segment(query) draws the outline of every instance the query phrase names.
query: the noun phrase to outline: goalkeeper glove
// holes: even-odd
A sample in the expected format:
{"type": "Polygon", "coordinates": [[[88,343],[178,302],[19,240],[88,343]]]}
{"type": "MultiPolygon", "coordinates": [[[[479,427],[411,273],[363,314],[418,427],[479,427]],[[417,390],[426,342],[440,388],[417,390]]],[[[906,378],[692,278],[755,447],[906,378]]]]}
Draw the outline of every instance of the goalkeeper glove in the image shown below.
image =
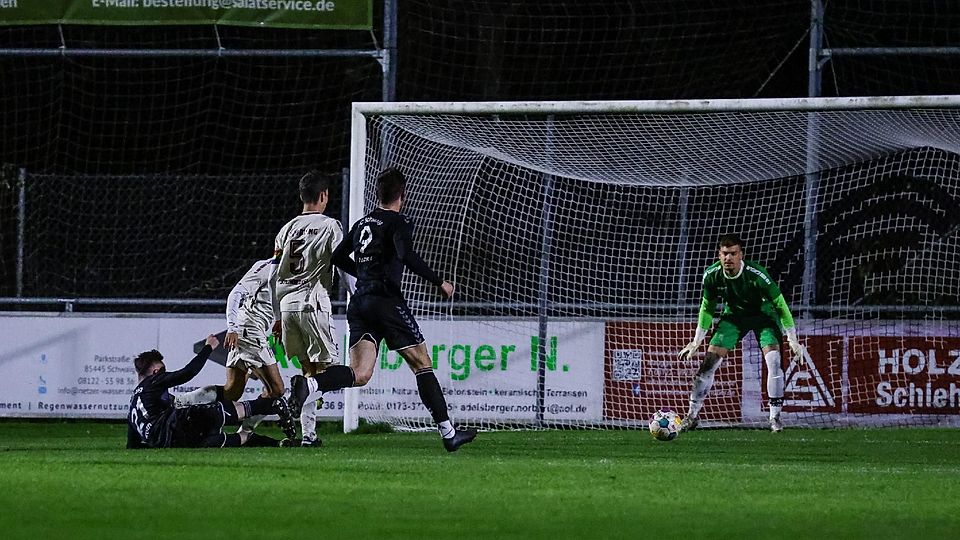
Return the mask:
{"type": "Polygon", "coordinates": [[[693,340],[689,343],[679,352],[678,357],[679,360],[688,360],[694,355],[702,342],[706,334],[706,331],[698,326],[693,340]]]}
{"type": "Polygon", "coordinates": [[[798,340],[795,328],[786,329],[788,344],[799,365],[805,365],[806,349],[798,340]]]}

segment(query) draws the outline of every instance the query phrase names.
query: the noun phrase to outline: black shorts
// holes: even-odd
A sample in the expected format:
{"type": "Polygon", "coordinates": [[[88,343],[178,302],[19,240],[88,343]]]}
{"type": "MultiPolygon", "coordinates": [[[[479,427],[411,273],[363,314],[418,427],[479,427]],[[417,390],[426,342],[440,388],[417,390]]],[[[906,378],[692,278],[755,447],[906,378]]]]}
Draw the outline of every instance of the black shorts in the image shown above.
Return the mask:
{"type": "Polygon", "coordinates": [[[379,346],[380,340],[384,340],[389,350],[399,350],[423,343],[424,339],[417,323],[403,299],[389,296],[369,295],[359,295],[352,298],[348,306],[347,315],[350,337],[349,344],[351,348],[361,340],[366,339],[379,346]]]}
{"type": "Polygon", "coordinates": [[[181,409],[177,409],[174,413],[177,417],[171,442],[171,447],[190,447],[223,446],[221,441],[219,445],[215,439],[219,436],[224,436],[222,430],[225,424],[226,418],[223,407],[220,402],[207,403],[209,404],[194,405],[181,409]]]}

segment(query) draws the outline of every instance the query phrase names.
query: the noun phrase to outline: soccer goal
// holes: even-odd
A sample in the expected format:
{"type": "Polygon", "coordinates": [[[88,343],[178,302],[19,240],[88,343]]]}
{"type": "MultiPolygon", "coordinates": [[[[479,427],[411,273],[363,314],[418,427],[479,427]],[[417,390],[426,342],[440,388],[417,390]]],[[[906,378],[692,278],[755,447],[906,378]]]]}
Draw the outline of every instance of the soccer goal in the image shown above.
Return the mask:
{"type": "MultiPolygon", "coordinates": [[[[355,221],[374,206],[373,178],[388,165],[401,168],[409,182],[405,212],[416,221],[415,241],[429,263],[458,287],[454,301],[441,301],[432,286],[411,275],[404,276],[404,292],[421,324],[454,420],[484,428],[645,427],[653,412],[664,407],[685,413],[691,379],[702,356],[682,363],[676,353],[694,334],[703,270],[716,259],[718,236],[733,232],[744,238],[746,258],[765,265],[788,301],[810,356],[802,365],[784,347],[785,423],[789,426],[900,425],[959,425],[960,405],[960,95],[752,100],[481,103],[356,103],[353,108],[350,221],[355,221]]],[[[764,361],[752,334],[724,360],[700,417],[705,427],[765,425],[767,403],[764,361]]],[[[396,353],[383,350],[369,386],[347,391],[345,430],[363,419],[415,430],[432,424],[418,397],[414,378],[396,353]]]]}

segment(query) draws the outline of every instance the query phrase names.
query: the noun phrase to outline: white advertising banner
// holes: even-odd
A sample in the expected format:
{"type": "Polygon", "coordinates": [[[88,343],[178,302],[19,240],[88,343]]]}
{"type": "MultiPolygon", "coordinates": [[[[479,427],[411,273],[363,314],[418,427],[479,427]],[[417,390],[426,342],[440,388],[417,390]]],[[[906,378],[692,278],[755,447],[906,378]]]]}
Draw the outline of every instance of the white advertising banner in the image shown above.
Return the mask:
{"type": "MultiPolygon", "coordinates": [[[[0,316],[6,338],[0,345],[0,417],[125,418],[136,379],[132,359],[141,352],[155,348],[163,354],[168,371],[181,368],[194,356],[197,345],[209,334],[222,334],[226,327],[221,317],[105,316],[0,316]]],[[[537,418],[538,395],[537,324],[532,320],[490,322],[475,321],[423,321],[421,325],[453,418],[481,419],[499,421],[527,421],[537,418]]],[[[551,323],[545,348],[543,420],[597,421],[602,418],[603,365],[604,323],[551,323]]],[[[373,380],[361,391],[360,416],[373,419],[386,416],[429,417],[419,399],[415,378],[396,353],[382,351],[373,380]]],[[[225,368],[210,360],[191,383],[172,389],[174,394],[225,382],[225,368]]],[[[343,415],[343,392],[326,393],[319,415],[338,418],[343,415]]],[[[297,362],[284,360],[278,363],[285,382],[300,371],[297,362]]],[[[262,388],[257,381],[248,382],[243,400],[255,398],[262,388]]],[[[345,320],[335,321],[341,351],[345,351],[345,320]]],[[[221,346],[210,358],[222,360],[224,353],[221,346]]]]}
{"type": "MultiPolygon", "coordinates": [[[[130,397],[137,382],[132,360],[141,352],[155,348],[162,353],[168,371],[179,369],[195,356],[194,347],[210,334],[220,334],[226,331],[224,318],[166,317],[14,316],[0,317],[6,339],[0,343],[0,417],[125,418],[130,397]]],[[[185,385],[172,389],[173,393],[189,391],[202,386],[225,383],[225,367],[209,360],[198,376],[185,385]]],[[[328,395],[322,414],[328,416],[342,416],[342,392],[328,395]]],[[[247,385],[243,399],[254,399],[263,387],[252,379],[247,385]]],[[[289,361],[279,365],[285,381],[301,371],[289,361]]],[[[225,355],[222,346],[210,357],[222,359],[225,355]]]]}
{"type": "MultiPolygon", "coordinates": [[[[604,322],[562,322],[549,324],[544,351],[542,406],[538,404],[539,350],[538,326],[535,320],[497,321],[493,322],[477,321],[423,321],[421,325],[438,379],[444,391],[452,418],[508,423],[515,422],[529,423],[540,418],[545,422],[562,421],[596,422],[602,420],[603,380],[604,322]]],[[[389,417],[429,419],[429,414],[419,400],[415,378],[398,353],[381,348],[378,365],[368,387],[360,390],[360,417],[370,419],[389,417]]]]}

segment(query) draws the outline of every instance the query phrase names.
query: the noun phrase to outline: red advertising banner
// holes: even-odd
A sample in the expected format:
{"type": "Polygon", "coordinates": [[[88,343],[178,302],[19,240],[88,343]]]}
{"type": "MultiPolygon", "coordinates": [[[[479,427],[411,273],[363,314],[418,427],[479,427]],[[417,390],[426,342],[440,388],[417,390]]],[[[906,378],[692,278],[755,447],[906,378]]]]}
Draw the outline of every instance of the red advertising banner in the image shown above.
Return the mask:
{"type": "MultiPolygon", "coordinates": [[[[781,355],[784,372],[784,412],[804,412],[841,413],[843,400],[842,391],[842,375],[844,355],[844,338],[839,336],[819,335],[812,335],[800,338],[809,352],[802,364],[797,359],[792,357],[788,348],[782,346],[781,355]]],[[[768,370],[765,362],[761,362],[762,369],[761,376],[762,408],[767,411],[769,397],[766,386],[768,370]]]]}
{"type": "Polygon", "coordinates": [[[848,411],[853,413],[920,414],[960,414],[960,337],[903,336],[899,337],[850,337],[847,354],[849,363],[849,400],[848,411]]]}
{"type": "MultiPolygon", "coordinates": [[[[611,322],[606,325],[604,393],[603,413],[606,420],[647,420],[657,409],[670,408],[682,415],[686,413],[692,381],[706,348],[704,343],[696,358],[686,361],[677,360],[678,351],[693,337],[696,324],[624,322],[611,322]]],[[[742,382],[741,354],[738,347],[725,359],[717,371],[714,383],[699,417],[704,421],[740,422],[741,418],[742,382]]]]}

